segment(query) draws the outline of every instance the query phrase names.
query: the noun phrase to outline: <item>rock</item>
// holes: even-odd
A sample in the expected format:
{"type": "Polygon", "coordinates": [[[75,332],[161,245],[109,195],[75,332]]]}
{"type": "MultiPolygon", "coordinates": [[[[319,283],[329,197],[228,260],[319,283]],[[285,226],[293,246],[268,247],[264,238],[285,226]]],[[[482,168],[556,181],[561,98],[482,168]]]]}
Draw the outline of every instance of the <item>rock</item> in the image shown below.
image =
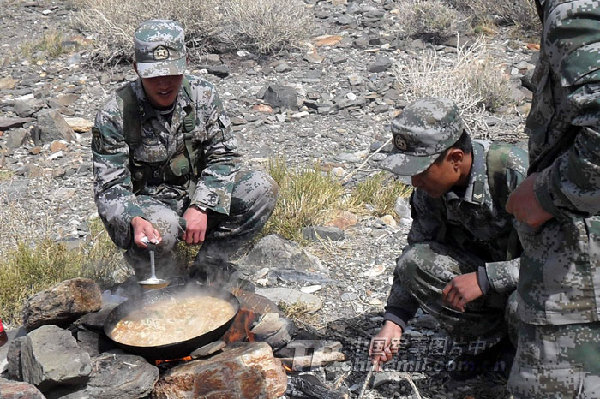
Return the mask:
{"type": "Polygon", "coordinates": [[[307,398],[332,399],[350,399],[350,394],[347,388],[343,386],[338,388],[330,386],[315,375],[310,373],[295,373],[290,376],[289,383],[291,392],[294,393],[292,397],[307,398]]]}
{"type": "Polygon", "coordinates": [[[24,128],[19,128],[17,129],[11,129],[8,133],[7,137],[6,144],[8,148],[13,150],[22,147],[29,137],[29,131],[24,128]]]}
{"type": "Polygon", "coordinates": [[[245,264],[270,268],[325,272],[328,271],[321,264],[320,260],[300,247],[295,243],[284,239],[275,235],[269,235],[262,238],[244,258],[239,261],[241,265],[245,264]]]}
{"type": "Polygon", "coordinates": [[[6,117],[0,117],[0,132],[5,131],[12,128],[19,127],[26,123],[31,122],[35,120],[34,118],[26,118],[6,117]]]}
{"type": "Polygon", "coordinates": [[[29,333],[22,343],[21,354],[23,380],[35,385],[43,392],[48,390],[57,385],[78,385],[86,382],[91,371],[92,371],[90,357],[86,352],[80,349],[71,333],[56,326],[45,325],[29,333]]]}
{"type": "Polygon", "coordinates": [[[278,313],[267,313],[262,315],[258,322],[254,326],[251,330],[257,342],[267,342],[272,348],[277,349],[281,348],[288,344],[292,339],[292,335],[296,332],[296,327],[292,321],[282,316],[278,313]]]}
{"type": "Polygon", "coordinates": [[[79,117],[65,117],[64,119],[67,124],[76,132],[83,133],[88,131],[92,129],[94,123],[93,122],[83,118],[79,117]]]}
{"type": "Polygon", "coordinates": [[[312,241],[325,240],[340,241],[345,239],[345,234],[343,230],[337,227],[323,226],[310,226],[302,229],[303,238],[312,241]]]}
{"type": "Polygon", "coordinates": [[[37,126],[40,130],[40,140],[45,143],[54,140],[58,140],[75,141],[75,134],[72,128],[67,123],[58,111],[54,110],[46,110],[40,112],[38,115],[38,119],[37,126]]]}
{"type": "Polygon", "coordinates": [[[18,382],[0,378],[0,397],[3,399],[45,399],[45,397],[35,386],[28,383],[22,382],[18,382]]]}
{"type": "Polygon", "coordinates": [[[48,290],[40,292],[27,299],[23,311],[23,324],[28,331],[30,331],[44,324],[54,324],[65,325],[74,321],[83,314],[98,311],[101,307],[101,293],[98,285],[90,279],[82,278],[75,278],[60,283],[48,290]]]}
{"type": "Polygon", "coordinates": [[[152,399],[185,398],[196,398],[200,397],[211,398],[254,399],[262,398],[269,399],[279,398],[285,393],[287,384],[287,377],[279,359],[274,358],[272,350],[267,343],[256,342],[242,344],[205,360],[195,360],[179,365],[168,371],[159,380],[155,386],[152,395],[152,399]]]}
{"type": "Polygon", "coordinates": [[[92,363],[92,370],[85,388],[74,393],[63,397],[68,399],[85,398],[103,399],[128,398],[141,398],[146,397],[152,392],[153,388],[159,377],[159,371],[157,367],[150,364],[142,357],[130,354],[120,354],[104,353],[94,359],[92,363]]]}
{"type": "Polygon", "coordinates": [[[55,153],[61,151],[65,151],[67,148],[67,143],[63,140],[55,140],[50,143],[50,149],[51,153],[55,153]]]}
{"type": "Polygon", "coordinates": [[[206,69],[208,73],[219,77],[222,78],[229,76],[230,72],[228,67],[225,65],[209,65],[200,67],[206,69]]]}
{"type": "Polygon", "coordinates": [[[13,379],[19,381],[23,380],[21,358],[21,352],[22,344],[26,338],[25,335],[17,338],[10,342],[9,349],[7,354],[8,366],[8,376],[13,379]]]}
{"type": "Polygon", "coordinates": [[[304,293],[294,289],[277,287],[279,288],[272,288],[256,289],[256,293],[266,297],[276,303],[283,303],[289,306],[302,305],[306,307],[306,312],[313,313],[319,310],[322,306],[322,302],[320,298],[314,295],[304,293]]]}
{"type": "Polygon", "coordinates": [[[14,108],[14,112],[19,116],[24,118],[33,116],[37,112],[45,106],[45,104],[42,100],[33,98],[22,98],[15,100],[14,108]]]}
{"type": "Polygon", "coordinates": [[[342,348],[342,344],[338,341],[316,340],[295,340],[282,349],[277,352],[277,356],[282,358],[282,362],[294,371],[305,371],[321,367],[333,362],[345,360],[345,355],[341,352],[342,348]]]}
{"type": "Polygon", "coordinates": [[[304,56],[304,60],[312,64],[320,64],[323,62],[324,58],[323,56],[319,55],[315,48],[312,50],[308,51],[304,56]]]}
{"type": "Polygon", "coordinates": [[[393,228],[397,227],[398,225],[398,224],[392,215],[384,215],[384,216],[379,219],[384,223],[384,224],[393,228]]]}
{"type": "Polygon", "coordinates": [[[331,222],[329,222],[329,225],[336,227],[340,229],[345,230],[350,227],[356,225],[358,222],[358,216],[353,213],[349,211],[341,211],[337,213],[337,214],[331,222]]]}
{"type": "Polygon", "coordinates": [[[396,214],[400,219],[402,223],[412,220],[411,215],[411,210],[410,201],[408,197],[398,197],[395,203],[394,210],[396,214]]]}
{"type": "Polygon", "coordinates": [[[315,43],[315,45],[319,47],[324,46],[333,46],[337,44],[342,40],[342,36],[338,35],[321,35],[323,36],[319,36],[314,39],[315,43]]]}
{"type": "Polygon", "coordinates": [[[15,81],[11,76],[5,76],[7,77],[0,78],[0,90],[11,90],[15,88],[17,83],[16,79],[15,81]]]}
{"type": "Polygon", "coordinates": [[[73,104],[80,96],[76,94],[71,93],[69,94],[65,94],[59,95],[56,99],[57,102],[64,107],[67,107],[73,104]]]}
{"type": "Polygon", "coordinates": [[[190,355],[191,359],[198,359],[207,357],[212,355],[220,351],[226,347],[226,343],[222,340],[218,340],[207,344],[193,351],[190,355]]]}
{"type": "Polygon", "coordinates": [[[386,268],[385,266],[381,264],[376,264],[378,265],[375,265],[369,269],[361,273],[361,276],[364,277],[370,278],[374,278],[379,276],[385,272],[386,268]]]}
{"type": "Polygon", "coordinates": [[[104,352],[115,348],[115,344],[110,340],[103,334],[101,335],[97,332],[85,330],[81,330],[76,332],[76,337],[79,347],[90,355],[90,357],[94,357],[104,352]]]}
{"type": "Polygon", "coordinates": [[[295,88],[289,86],[273,85],[269,85],[264,93],[263,100],[274,107],[280,107],[290,109],[298,109],[298,98],[297,93],[295,88]]]}
{"type": "Polygon", "coordinates": [[[393,65],[393,61],[389,58],[384,56],[378,55],[374,63],[369,64],[367,68],[369,72],[373,73],[377,73],[386,71],[387,69],[393,65]]]}
{"type": "Polygon", "coordinates": [[[262,267],[267,267],[270,269],[268,273],[268,277],[284,280],[282,281],[315,284],[321,284],[330,282],[328,269],[324,267],[319,259],[298,246],[296,243],[282,239],[281,237],[275,235],[271,235],[262,238],[246,256],[236,263],[241,267],[245,267],[254,269],[262,267]]]}

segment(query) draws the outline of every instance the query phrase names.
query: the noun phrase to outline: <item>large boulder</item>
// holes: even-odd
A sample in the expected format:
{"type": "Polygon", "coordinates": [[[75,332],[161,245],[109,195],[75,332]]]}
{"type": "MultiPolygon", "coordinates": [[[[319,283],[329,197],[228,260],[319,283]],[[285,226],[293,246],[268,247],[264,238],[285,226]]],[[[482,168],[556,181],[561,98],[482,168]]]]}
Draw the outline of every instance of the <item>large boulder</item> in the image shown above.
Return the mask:
{"type": "Polygon", "coordinates": [[[59,385],[78,385],[86,383],[92,370],[90,355],[80,348],[71,333],[56,326],[45,325],[27,334],[27,338],[21,344],[21,363],[23,380],[36,386],[43,392],[59,385]]]}
{"type": "Polygon", "coordinates": [[[93,280],[84,278],[76,278],[64,281],[49,289],[38,293],[27,299],[22,315],[22,320],[24,326],[29,332],[42,325],[55,324],[61,326],[65,326],[71,323],[84,314],[100,310],[102,303],[100,288],[93,280]]]}

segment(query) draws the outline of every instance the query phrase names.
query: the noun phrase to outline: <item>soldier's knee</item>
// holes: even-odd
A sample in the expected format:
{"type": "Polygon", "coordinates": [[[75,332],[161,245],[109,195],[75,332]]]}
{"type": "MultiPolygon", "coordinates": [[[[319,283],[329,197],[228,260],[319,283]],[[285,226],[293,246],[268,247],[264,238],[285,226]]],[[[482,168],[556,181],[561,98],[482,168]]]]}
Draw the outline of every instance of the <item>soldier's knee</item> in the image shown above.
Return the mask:
{"type": "Polygon", "coordinates": [[[172,251],[177,242],[178,238],[182,232],[179,222],[179,217],[175,212],[165,209],[157,212],[152,212],[147,215],[148,219],[159,232],[162,238],[161,243],[157,249],[160,252],[168,252],[172,251]]]}
{"type": "Polygon", "coordinates": [[[233,196],[243,204],[243,208],[249,209],[258,207],[261,208],[274,208],[279,191],[279,187],[272,177],[261,171],[246,171],[241,174],[234,189],[233,196]]]}

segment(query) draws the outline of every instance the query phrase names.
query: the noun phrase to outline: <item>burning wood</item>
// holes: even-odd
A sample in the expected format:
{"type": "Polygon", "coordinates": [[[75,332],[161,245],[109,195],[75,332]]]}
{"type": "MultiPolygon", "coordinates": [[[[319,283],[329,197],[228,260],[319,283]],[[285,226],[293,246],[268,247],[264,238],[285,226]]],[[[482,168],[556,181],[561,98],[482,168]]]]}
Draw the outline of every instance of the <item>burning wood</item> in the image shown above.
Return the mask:
{"type": "Polygon", "coordinates": [[[187,356],[179,359],[175,359],[169,360],[168,359],[162,360],[155,360],[155,365],[158,366],[162,364],[168,363],[181,362],[191,361],[192,359],[192,357],[191,356],[187,356]]]}
{"type": "Polygon", "coordinates": [[[252,310],[246,309],[240,309],[235,318],[229,330],[224,334],[223,340],[228,344],[235,342],[247,341],[248,342],[255,342],[254,333],[251,332],[251,327],[255,320],[255,314],[252,310]]]}

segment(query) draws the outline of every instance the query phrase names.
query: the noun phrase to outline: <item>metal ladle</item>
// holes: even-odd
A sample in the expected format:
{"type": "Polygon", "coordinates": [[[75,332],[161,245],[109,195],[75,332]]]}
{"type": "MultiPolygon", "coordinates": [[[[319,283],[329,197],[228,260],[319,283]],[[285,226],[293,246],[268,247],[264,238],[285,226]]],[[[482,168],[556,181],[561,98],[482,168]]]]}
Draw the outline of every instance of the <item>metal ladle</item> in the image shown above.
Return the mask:
{"type": "Polygon", "coordinates": [[[158,289],[167,287],[171,283],[167,280],[157,278],[155,274],[155,269],[154,250],[156,246],[155,244],[150,242],[146,236],[142,240],[147,246],[149,253],[150,259],[151,275],[148,279],[138,282],[144,289],[158,289]]]}

